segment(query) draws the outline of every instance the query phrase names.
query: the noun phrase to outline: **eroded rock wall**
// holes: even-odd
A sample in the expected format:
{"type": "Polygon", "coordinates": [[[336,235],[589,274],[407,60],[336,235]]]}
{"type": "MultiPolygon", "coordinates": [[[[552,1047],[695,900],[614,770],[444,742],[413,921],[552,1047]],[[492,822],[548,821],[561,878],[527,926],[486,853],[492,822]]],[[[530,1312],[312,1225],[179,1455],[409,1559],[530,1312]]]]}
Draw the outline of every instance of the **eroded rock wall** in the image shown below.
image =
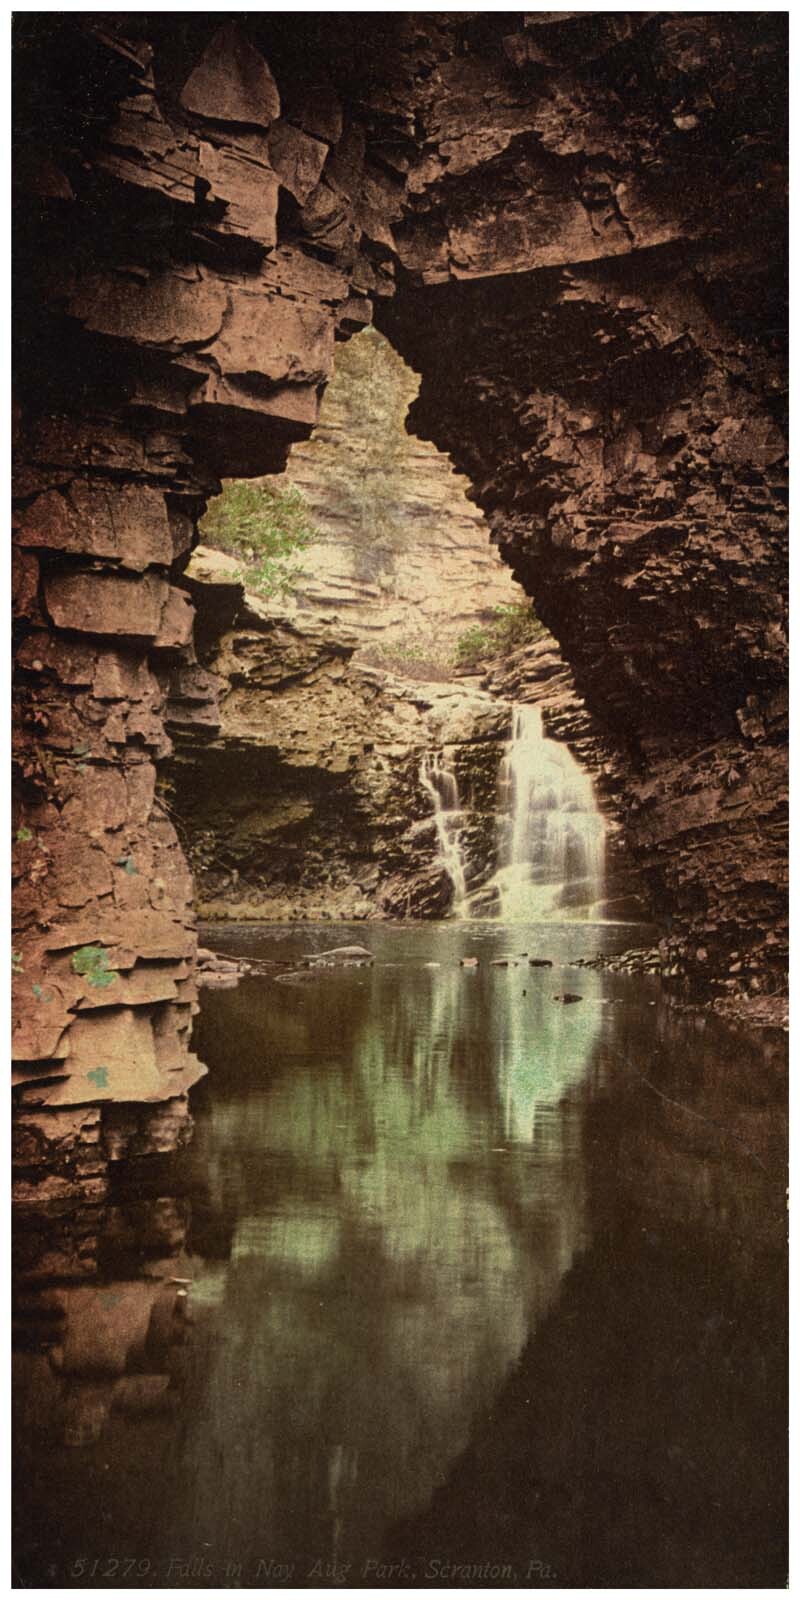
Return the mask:
{"type": "Polygon", "coordinates": [[[239,26],[201,18],[155,20],[152,38],[140,18],[30,18],[17,29],[18,93],[16,364],[18,396],[15,587],[18,654],[15,828],[15,1090],[20,1109],[17,1152],[25,1197],[59,1192],[77,1181],[100,1196],[109,1161],[131,1148],[169,1148],[188,1128],[187,1090],[202,1069],[189,1050],[196,940],[190,875],[169,814],[155,794],[155,763],[168,753],[162,681],[186,704],[201,705],[206,688],[195,658],[189,594],[176,584],[207,496],[218,489],[217,472],[276,471],[316,418],[320,386],[330,373],[334,336],[367,320],[370,276],[350,314],[354,230],[341,260],[330,243],[305,246],[328,229],[323,216],[278,239],[278,203],[303,206],[336,146],[342,194],[359,181],[358,136],[351,170],[340,99],[300,90],[296,68],[287,65],[284,92],[310,107],[294,123],[281,118],[279,89],[260,48],[239,26]]]}
{"type": "Polygon", "coordinates": [[[768,16],[541,16],[502,42],[502,54],[447,63],[431,80],[429,105],[420,114],[430,154],[425,186],[404,226],[400,251],[416,285],[381,312],[381,325],[425,379],[412,424],[447,450],[470,478],[503,552],[565,652],[581,695],[625,763],[624,836],[671,927],[676,965],[732,983],[748,973],[754,987],[774,982],[786,955],[786,474],[783,232],[785,92],[782,21],[768,16]],[[489,111],[479,132],[466,109],[478,93],[489,111]]]}

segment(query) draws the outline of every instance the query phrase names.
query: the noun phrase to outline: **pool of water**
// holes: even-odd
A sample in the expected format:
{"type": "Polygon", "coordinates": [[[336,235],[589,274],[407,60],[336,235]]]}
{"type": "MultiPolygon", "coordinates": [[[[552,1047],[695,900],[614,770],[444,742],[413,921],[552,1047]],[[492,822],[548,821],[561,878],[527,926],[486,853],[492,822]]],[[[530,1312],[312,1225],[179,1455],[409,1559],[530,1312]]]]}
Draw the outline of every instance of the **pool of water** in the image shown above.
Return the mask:
{"type": "Polygon", "coordinates": [[[204,991],[196,1045],[210,1072],[194,1094],[195,1139],[181,1155],[125,1165],[108,1205],[81,1225],[80,1272],[48,1258],[27,1267],[19,1301],[16,1365],[16,1583],[59,1587],[526,1586],[747,1586],[785,1583],[785,1050],[782,1040],[741,1036],[669,1005],[657,981],[573,967],[571,960],[647,941],[629,928],[446,923],[225,927],[203,935],[219,949],[278,962],[355,941],[371,949],[372,966],[320,969],[308,982],[282,982],[270,968],[232,990],[204,991]]]}

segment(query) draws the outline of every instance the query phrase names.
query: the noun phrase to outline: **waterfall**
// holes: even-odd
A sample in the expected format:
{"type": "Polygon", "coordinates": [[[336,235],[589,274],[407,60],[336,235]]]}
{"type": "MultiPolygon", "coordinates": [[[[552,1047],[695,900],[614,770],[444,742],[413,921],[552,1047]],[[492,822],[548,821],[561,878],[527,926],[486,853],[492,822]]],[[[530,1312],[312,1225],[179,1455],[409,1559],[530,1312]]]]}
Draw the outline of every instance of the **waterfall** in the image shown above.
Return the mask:
{"type": "Polygon", "coordinates": [[[420,769],[420,784],[432,800],[439,851],[439,860],[453,887],[452,914],[457,917],[463,916],[467,890],[460,843],[460,827],[462,812],[455,773],[443,749],[424,752],[420,769]]]}
{"type": "Polygon", "coordinates": [[[593,905],[603,898],[605,825],[596,805],[591,779],[565,745],[544,735],[541,710],[532,704],[514,707],[512,737],[500,773],[501,799],[507,795],[511,816],[500,817],[499,866],[494,882],[498,897],[499,920],[530,922],[590,917],[593,905]]]}

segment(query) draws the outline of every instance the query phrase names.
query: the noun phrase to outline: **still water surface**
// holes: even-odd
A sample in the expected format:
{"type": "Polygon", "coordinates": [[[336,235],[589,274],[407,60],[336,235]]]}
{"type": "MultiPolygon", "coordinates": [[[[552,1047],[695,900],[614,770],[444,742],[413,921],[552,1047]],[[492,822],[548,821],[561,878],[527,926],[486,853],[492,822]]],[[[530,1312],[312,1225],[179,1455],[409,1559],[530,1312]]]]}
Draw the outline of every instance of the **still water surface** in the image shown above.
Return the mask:
{"type": "Polygon", "coordinates": [[[765,1585],[785,1582],[785,1144],[783,1044],[726,1033],[705,1017],[679,1017],[654,981],[567,966],[569,959],[639,942],[630,928],[444,924],[226,928],[213,934],[218,949],[276,960],[355,941],[370,946],[374,966],[323,970],[306,983],[251,976],[235,990],[204,992],[197,1047],[211,1072],[195,1094],[195,1140],[181,1156],[129,1166],[84,1240],[85,1281],[62,1282],[54,1259],[25,1274],[17,1362],[17,1582],[61,1586],[465,1585],[765,1585]],[[553,968],[529,968],[527,956],[551,957],[553,968]],[[461,968],[461,955],[479,955],[478,969],[461,968]],[[489,966],[508,954],[519,966],[489,966]]]}

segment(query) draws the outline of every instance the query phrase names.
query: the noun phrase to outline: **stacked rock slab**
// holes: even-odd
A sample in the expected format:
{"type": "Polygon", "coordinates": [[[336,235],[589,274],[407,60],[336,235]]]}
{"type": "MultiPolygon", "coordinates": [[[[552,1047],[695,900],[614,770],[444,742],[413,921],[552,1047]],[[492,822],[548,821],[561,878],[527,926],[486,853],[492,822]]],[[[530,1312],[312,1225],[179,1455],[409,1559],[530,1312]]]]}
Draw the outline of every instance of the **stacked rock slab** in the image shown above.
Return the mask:
{"type": "Polygon", "coordinates": [[[460,638],[469,629],[492,620],[496,608],[523,604],[526,598],[491,544],[486,520],[466,496],[470,486],[432,444],[408,434],[404,423],[421,383],[381,335],[371,327],[338,348],[333,376],[322,400],[319,423],[310,440],[291,448],[285,477],[302,492],[317,530],[317,540],[302,556],[303,574],[294,591],[298,608],[339,613],[378,665],[404,669],[423,679],[429,667],[452,676],[460,638]]]}
{"type": "Polygon", "coordinates": [[[154,797],[155,764],[167,752],[157,666],[178,667],[191,700],[192,608],[180,580],[200,511],[222,475],[280,472],[289,444],[309,435],[337,339],[376,319],[424,379],[415,422],[467,474],[517,576],[531,590],[574,670],[578,689],[628,763],[629,842],[658,881],[688,968],[767,975],[782,968],[785,803],[784,410],[785,18],[779,13],[392,14],[373,25],[357,13],[231,14],[31,14],[17,18],[17,436],[15,595],[19,650],[15,725],[18,1061],[27,1172],[46,1154],[100,1173],[113,1150],[112,1112],[132,1128],[131,1105],[180,1106],[198,1068],[188,1053],[194,943],[189,876],[167,814],[154,797]]]}

